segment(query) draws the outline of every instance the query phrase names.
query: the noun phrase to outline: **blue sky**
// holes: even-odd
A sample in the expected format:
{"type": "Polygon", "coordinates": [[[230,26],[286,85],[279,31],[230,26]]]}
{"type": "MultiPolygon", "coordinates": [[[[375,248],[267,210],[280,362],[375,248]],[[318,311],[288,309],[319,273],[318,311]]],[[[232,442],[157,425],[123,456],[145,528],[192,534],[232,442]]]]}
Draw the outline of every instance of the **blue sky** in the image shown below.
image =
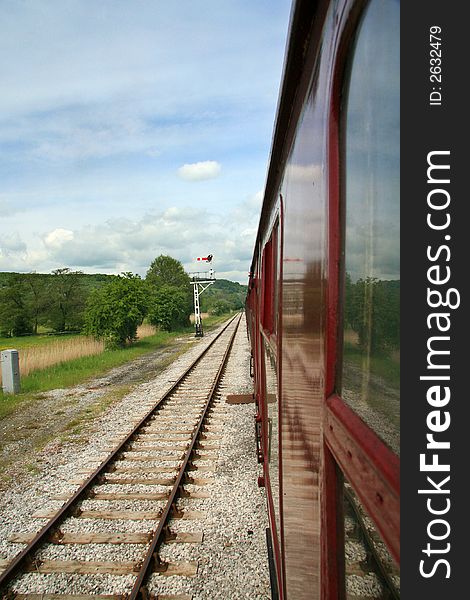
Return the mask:
{"type": "Polygon", "coordinates": [[[152,259],[163,252],[181,260],[187,270],[196,270],[195,257],[211,252],[215,258],[214,267],[220,277],[246,282],[257,225],[271,142],[290,11],[290,0],[210,0],[169,2],[158,0],[2,0],[0,7],[0,84],[0,271],[45,272],[65,266],[89,272],[115,273],[128,270],[144,275],[152,259]]]}

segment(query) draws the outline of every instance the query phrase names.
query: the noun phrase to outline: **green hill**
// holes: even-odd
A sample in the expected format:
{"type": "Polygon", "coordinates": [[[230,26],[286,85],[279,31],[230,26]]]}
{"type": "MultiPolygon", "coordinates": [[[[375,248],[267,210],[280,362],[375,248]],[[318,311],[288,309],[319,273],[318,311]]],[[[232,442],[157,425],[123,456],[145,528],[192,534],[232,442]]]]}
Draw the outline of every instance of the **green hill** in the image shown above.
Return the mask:
{"type": "Polygon", "coordinates": [[[201,311],[216,314],[221,314],[230,310],[239,310],[244,307],[247,290],[247,286],[221,278],[208,288],[201,296],[201,311]]]}

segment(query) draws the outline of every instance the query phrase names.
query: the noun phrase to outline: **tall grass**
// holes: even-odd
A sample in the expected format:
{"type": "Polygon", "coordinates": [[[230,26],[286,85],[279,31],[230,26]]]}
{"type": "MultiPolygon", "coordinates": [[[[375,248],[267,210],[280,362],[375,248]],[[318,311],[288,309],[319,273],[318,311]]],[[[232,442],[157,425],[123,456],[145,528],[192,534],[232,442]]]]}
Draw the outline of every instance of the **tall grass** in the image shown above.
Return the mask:
{"type": "MultiPolygon", "coordinates": [[[[22,393],[31,393],[75,385],[90,377],[99,375],[107,370],[125,363],[137,357],[160,347],[179,335],[194,333],[193,325],[171,333],[157,331],[150,324],[143,324],[138,329],[138,341],[124,349],[104,352],[104,343],[79,335],[67,336],[58,340],[45,336],[33,336],[25,338],[0,339],[0,349],[16,347],[19,351],[21,384],[22,393]]],[[[208,330],[218,326],[231,315],[209,316],[204,321],[204,327],[208,330]]],[[[6,409],[8,404],[16,405],[15,396],[3,395],[0,385],[0,419],[2,415],[2,407],[6,409]]]]}
{"type": "Polygon", "coordinates": [[[26,348],[19,352],[20,372],[22,376],[27,376],[30,372],[41,369],[63,362],[86,356],[97,355],[104,351],[104,343],[85,336],[81,336],[71,340],[65,341],[58,340],[46,346],[26,348]]]}
{"type": "MultiPolygon", "coordinates": [[[[20,374],[22,378],[34,371],[41,370],[62,363],[77,359],[82,357],[98,355],[104,351],[104,343],[89,337],[76,335],[63,339],[54,340],[47,344],[29,345],[19,350],[19,356],[20,374]]],[[[140,340],[155,334],[155,327],[148,324],[143,324],[138,329],[137,333],[140,340]]],[[[1,382],[1,371],[0,373],[0,384],[1,382]]]]}
{"type": "Polygon", "coordinates": [[[144,323],[138,327],[137,332],[138,339],[143,339],[143,338],[155,335],[156,331],[156,328],[152,325],[144,323]]]}
{"type": "Polygon", "coordinates": [[[130,361],[142,355],[157,349],[170,342],[177,335],[174,333],[158,332],[154,335],[146,337],[123,349],[110,350],[94,355],[85,356],[57,363],[42,369],[34,370],[27,375],[21,377],[21,393],[17,395],[5,395],[0,390],[0,419],[2,415],[2,404],[11,398],[13,404],[19,403],[31,393],[43,392],[48,390],[73,386],[83,382],[92,377],[98,376],[112,369],[130,361]]]}

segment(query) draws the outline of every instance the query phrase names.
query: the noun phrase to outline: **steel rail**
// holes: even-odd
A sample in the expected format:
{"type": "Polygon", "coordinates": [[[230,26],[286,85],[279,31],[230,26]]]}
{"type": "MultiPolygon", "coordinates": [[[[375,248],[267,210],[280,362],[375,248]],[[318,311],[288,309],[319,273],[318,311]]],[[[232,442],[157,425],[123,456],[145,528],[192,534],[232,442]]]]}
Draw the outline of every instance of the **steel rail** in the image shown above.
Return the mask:
{"type": "MultiPolygon", "coordinates": [[[[157,570],[162,567],[158,552],[159,547],[164,539],[167,528],[167,523],[171,516],[171,512],[175,502],[180,494],[187,467],[193,453],[200,434],[205,419],[217,389],[235,338],[241,318],[241,314],[229,342],[211,388],[205,405],[202,411],[198,423],[193,432],[191,441],[178,474],[174,485],[160,518],[158,526],[154,533],[139,573],[132,589],[128,596],[128,600],[135,600],[139,599],[146,600],[150,597],[144,585],[147,578],[152,571],[157,570]]],[[[166,568],[163,564],[163,570],[166,568]]]]}
{"type": "Polygon", "coordinates": [[[81,500],[85,495],[96,483],[97,479],[113,461],[135,434],[152,415],[159,406],[166,401],[189,373],[203,358],[221,336],[228,328],[239,315],[235,315],[215,337],[204,350],[183,373],[170,388],[145,415],[123,440],[112,450],[110,454],[92,473],[80,486],[60,509],[53,518],[49,520],[26,547],[16,556],[5,570],[0,575],[0,591],[17,575],[23,566],[32,560],[32,555],[38,550],[40,545],[48,541],[48,537],[56,527],[60,525],[70,514],[74,504],[81,500]]]}
{"type": "Polygon", "coordinates": [[[374,543],[368,531],[356,502],[354,496],[348,488],[344,487],[343,492],[345,498],[350,506],[359,525],[364,542],[375,568],[377,575],[388,592],[390,600],[400,600],[400,594],[391,578],[378,553],[374,543]]]}

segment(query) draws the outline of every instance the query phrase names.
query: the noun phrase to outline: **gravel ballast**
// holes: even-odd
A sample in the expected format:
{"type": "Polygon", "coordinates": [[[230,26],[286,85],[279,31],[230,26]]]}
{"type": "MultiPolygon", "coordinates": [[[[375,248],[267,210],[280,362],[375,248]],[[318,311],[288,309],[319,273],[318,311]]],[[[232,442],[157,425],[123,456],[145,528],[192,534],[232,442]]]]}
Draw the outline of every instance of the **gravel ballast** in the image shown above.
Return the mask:
{"type": "MultiPolygon", "coordinates": [[[[170,594],[183,593],[192,594],[194,600],[239,599],[245,598],[270,599],[269,576],[265,537],[267,522],[264,493],[256,486],[259,469],[256,460],[253,429],[254,404],[230,405],[225,402],[227,394],[248,393],[253,390],[249,372],[249,352],[245,320],[243,316],[223,379],[220,397],[210,423],[220,428],[218,441],[208,442],[198,466],[214,466],[214,472],[202,472],[196,476],[210,478],[213,482],[205,486],[186,485],[187,491],[208,492],[209,498],[179,500],[178,506],[186,511],[201,511],[204,518],[191,520],[179,519],[171,523],[172,530],[185,532],[196,531],[205,534],[201,544],[165,544],[161,551],[162,558],[171,562],[199,562],[197,577],[153,575],[150,582],[151,591],[170,594]]],[[[0,559],[10,559],[25,546],[6,541],[12,533],[38,531],[47,521],[31,517],[38,510],[57,510],[63,502],[51,499],[58,494],[71,494],[77,487],[69,479],[86,476],[107,454],[111,446],[140,419],[211,340],[216,332],[205,336],[154,379],[138,386],[129,394],[111,406],[104,415],[93,421],[87,444],[52,443],[41,454],[42,471],[10,486],[0,499],[0,559]]],[[[86,575],[43,575],[29,573],[14,585],[19,593],[122,593],[129,590],[134,576],[86,575]]],[[[115,560],[138,560],[144,546],[131,544],[115,546],[96,544],[84,546],[74,545],[60,546],[49,544],[41,552],[42,559],[110,560],[110,551],[115,560]]],[[[63,526],[62,531],[125,531],[145,532],[155,527],[155,522],[71,518],[63,526]]],[[[81,508],[126,508],[134,510],[158,510],[164,503],[157,501],[130,502],[86,500],[81,508]]],[[[165,487],[140,485],[131,486],[137,491],[164,491],[165,487]]],[[[175,463],[169,460],[146,462],[145,466],[170,466],[175,463]]],[[[103,484],[98,491],[119,491],[120,486],[103,484]]],[[[119,467],[132,467],[142,463],[121,461],[119,467]]]]}

